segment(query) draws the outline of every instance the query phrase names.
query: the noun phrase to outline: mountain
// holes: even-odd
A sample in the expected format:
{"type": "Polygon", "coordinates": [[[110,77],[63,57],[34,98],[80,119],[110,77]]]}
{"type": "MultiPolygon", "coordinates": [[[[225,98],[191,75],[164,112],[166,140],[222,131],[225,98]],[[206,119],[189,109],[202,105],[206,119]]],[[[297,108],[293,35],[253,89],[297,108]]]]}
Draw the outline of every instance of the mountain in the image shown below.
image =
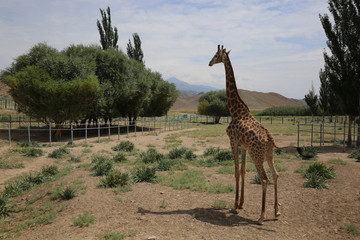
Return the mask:
{"type": "Polygon", "coordinates": [[[181,92],[192,92],[195,94],[203,92],[205,92],[219,90],[219,89],[213,87],[202,85],[196,85],[190,84],[186,82],[180,80],[174,77],[172,77],[166,80],[169,81],[167,82],[174,83],[178,91],[179,90],[181,92]]]}
{"type": "MultiPolygon", "coordinates": [[[[246,103],[250,110],[254,110],[258,111],[263,110],[267,108],[283,106],[297,106],[304,105],[304,103],[300,101],[293,99],[287,98],[277,93],[272,92],[266,93],[239,89],[238,91],[241,98],[246,103]]],[[[203,93],[197,93],[199,94],[188,97],[179,97],[170,110],[170,111],[175,112],[197,112],[198,100],[203,93]]]]}

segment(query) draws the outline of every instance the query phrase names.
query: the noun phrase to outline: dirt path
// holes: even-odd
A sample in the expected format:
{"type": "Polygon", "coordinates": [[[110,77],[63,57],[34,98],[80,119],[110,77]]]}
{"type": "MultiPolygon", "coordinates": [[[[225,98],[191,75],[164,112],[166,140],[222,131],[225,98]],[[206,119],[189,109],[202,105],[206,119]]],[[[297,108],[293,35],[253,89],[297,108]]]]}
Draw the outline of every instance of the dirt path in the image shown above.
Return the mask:
{"type": "MultiPolygon", "coordinates": [[[[280,210],[282,214],[276,221],[273,216],[273,188],[271,184],[268,188],[267,209],[267,220],[260,226],[256,221],[260,214],[261,194],[261,186],[249,183],[255,173],[249,171],[246,176],[244,209],[237,215],[231,214],[228,209],[216,209],[212,206],[216,200],[227,201],[231,207],[235,193],[215,194],[175,189],[157,184],[141,183],[132,185],[132,191],[120,193],[110,189],[98,188],[99,178],[91,176],[89,171],[83,168],[74,168],[71,173],[60,179],[30,192],[18,199],[20,205],[29,199],[46,194],[48,190],[61,183],[80,180],[86,188],[83,193],[71,200],[67,201],[66,205],[51,224],[37,226],[24,231],[14,239],[26,240],[45,239],[97,239],[106,233],[114,232],[126,234],[128,239],[184,239],[281,239],[357,239],[358,236],[340,230],[349,223],[360,225],[360,163],[348,158],[346,153],[333,151],[319,154],[317,160],[335,168],[337,177],[329,183],[329,189],[321,190],[301,187],[305,179],[293,171],[305,163],[301,159],[281,159],[281,165],[288,169],[280,173],[279,188],[280,210]],[[75,227],[72,220],[87,210],[96,217],[96,222],[88,227],[75,227]],[[346,161],[347,165],[329,164],[328,159],[339,158],[346,161]]],[[[42,166],[53,164],[64,165],[69,164],[67,160],[56,161],[45,156],[29,160],[24,163],[25,169],[0,169],[0,183],[2,184],[10,178],[22,173],[41,169],[42,166]]],[[[166,137],[176,132],[168,132],[155,135],[143,135],[121,139],[132,141],[139,150],[144,151],[151,146],[166,154],[166,137]]],[[[90,163],[92,154],[112,154],[111,147],[117,145],[117,141],[99,144],[91,143],[92,147],[79,147],[71,148],[71,155],[81,156],[81,164],[90,163]],[[84,149],[92,150],[85,153],[84,149]]],[[[205,145],[200,143],[194,138],[181,137],[182,146],[191,147],[196,146],[196,153],[200,154],[209,146],[229,147],[228,137],[208,138],[205,145]]],[[[218,174],[215,167],[200,167],[209,181],[233,185],[234,177],[230,174],[218,174]]],[[[279,146],[293,141],[294,137],[275,136],[279,146]]],[[[45,148],[46,153],[50,152],[54,148],[45,148]]],[[[126,165],[120,165],[119,169],[126,169],[126,165]]],[[[39,200],[36,204],[40,205],[44,203],[39,200]]]]}

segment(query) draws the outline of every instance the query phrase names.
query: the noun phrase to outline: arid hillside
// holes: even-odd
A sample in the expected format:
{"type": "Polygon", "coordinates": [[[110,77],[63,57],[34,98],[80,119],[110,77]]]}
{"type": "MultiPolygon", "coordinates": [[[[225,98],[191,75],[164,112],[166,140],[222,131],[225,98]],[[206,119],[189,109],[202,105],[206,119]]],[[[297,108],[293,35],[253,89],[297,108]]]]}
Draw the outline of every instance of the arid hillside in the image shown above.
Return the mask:
{"type": "MultiPolygon", "coordinates": [[[[287,98],[279,94],[271,92],[267,93],[252,91],[244,90],[240,89],[239,92],[240,96],[248,106],[252,110],[261,110],[272,107],[282,106],[299,105],[303,104],[299,101],[295,101],[297,100],[287,98]]],[[[191,97],[181,98],[180,96],[178,99],[170,110],[170,111],[175,112],[179,112],[183,111],[188,112],[196,112],[197,110],[198,100],[202,93],[191,97]]]]}

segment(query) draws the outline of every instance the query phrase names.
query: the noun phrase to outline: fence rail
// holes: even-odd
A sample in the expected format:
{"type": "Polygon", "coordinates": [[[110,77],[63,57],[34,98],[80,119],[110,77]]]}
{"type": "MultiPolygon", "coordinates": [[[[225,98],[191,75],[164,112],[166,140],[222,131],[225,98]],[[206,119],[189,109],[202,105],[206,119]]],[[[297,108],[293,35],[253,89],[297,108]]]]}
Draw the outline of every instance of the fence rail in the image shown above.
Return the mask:
{"type": "Polygon", "coordinates": [[[103,137],[110,138],[117,135],[118,141],[124,135],[128,136],[129,134],[138,135],[143,135],[147,133],[154,133],[166,131],[178,130],[193,127],[195,122],[190,118],[179,117],[175,118],[140,118],[134,125],[126,119],[116,119],[111,122],[98,122],[97,124],[81,123],[66,123],[61,125],[61,127],[56,128],[55,124],[48,124],[37,121],[4,121],[0,122],[0,139],[7,139],[10,143],[14,140],[49,142],[50,146],[55,141],[67,141],[71,143],[75,140],[84,139],[86,143],[88,139],[96,137],[99,143],[103,137]]]}
{"type": "MultiPolygon", "coordinates": [[[[346,121],[342,123],[334,122],[332,123],[310,123],[312,124],[298,123],[297,126],[297,146],[299,147],[303,142],[309,143],[309,141],[311,146],[318,145],[319,147],[328,145],[329,144],[342,144],[344,149],[345,149],[347,139],[349,130],[349,125],[346,121]]],[[[358,136],[360,129],[359,125],[353,124],[350,129],[351,131],[351,135],[353,142],[357,142],[354,140],[360,136],[358,136]]]]}

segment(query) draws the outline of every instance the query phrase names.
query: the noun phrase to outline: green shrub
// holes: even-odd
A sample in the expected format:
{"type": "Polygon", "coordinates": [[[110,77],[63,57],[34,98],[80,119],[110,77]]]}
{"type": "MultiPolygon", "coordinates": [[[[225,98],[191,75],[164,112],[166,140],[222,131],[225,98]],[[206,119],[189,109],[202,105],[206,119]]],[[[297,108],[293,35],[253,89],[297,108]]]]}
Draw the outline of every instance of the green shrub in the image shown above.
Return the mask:
{"type": "Polygon", "coordinates": [[[62,147],[60,148],[55,150],[47,156],[51,157],[49,158],[53,158],[57,159],[62,158],[66,155],[70,153],[69,149],[65,148],[67,147],[62,147]]]}
{"type": "Polygon", "coordinates": [[[22,151],[24,155],[24,156],[31,157],[39,157],[43,155],[44,153],[45,152],[41,149],[32,147],[28,147],[22,150],[22,151]]]}
{"type": "Polygon", "coordinates": [[[122,240],[126,238],[126,235],[124,234],[119,233],[115,233],[109,232],[110,233],[106,233],[101,236],[100,236],[99,240],[122,240]]]}
{"type": "Polygon", "coordinates": [[[302,147],[298,147],[297,150],[299,154],[303,160],[311,159],[317,156],[318,150],[318,148],[310,146],[306,146],[302,147]]]}
{"type": "Polygon", "coordinates": [[[117,151],[121,151],[130,152],[134,150],[134,144],[132,142],[128,141],[123,141],[121,142],[117,145],[113,147],[112,146],[112,150],[117,151]]]}
{"type": "Polygon", "coordinates": [[[156,182],[157,178],[156,173],[156,169],[143,166],[139,166],[141,167],[135,167],[132,171],[132,177],[133,181],[137,183],[140,182],[156,182]]]}
{"type": "Polygon", "coordinates": [[[157,163],[156,170],[161,171],[169,171],[173,166],[177,164],[177,162],[173,159],[169,159],[165,158],[163,159],[157,163]]]}
{"type": "Polygon", "coordinates": [[[108,188],[121,187],[126,186],[130,184],[130,178],[128,173],[121,173],[120,171],[116,170],[112,170],[109,174],[100,180],[100,182],[99,186],[101,187],[108,188]]]}
{"type": "Polygon", "coordinates": [[[188,149],[184,147],[179,147],[181,148],[175,148],[170,151],[168,155],[170,159],[175,159],[182,158],[184,156],[188,149]]]}
{"type": "Polygon", "coordinates": [[[5,185],[5,188],[3,192],[4,196],[11,197],[17,196],[37,185],[47,182],[51,181],[52,180],[54,175],[55,175],[59,172],[57,167],[53,165],[51,166],[43,167],[41,171],[39,172],[35,172],[26,174],[18,178],[17,180],[5,185]]]}
{"type": "Polygon", "coordinates": [[[6,196],[0,196],[0,218],[4,217],[9,216],[9,214],[13,209],[14,206],[13,205],[6,196]]]}
{"type": "Polygon", "coordinates": [[[140,157],[139,157],[142,162],[146,164],[151,163],[159,162],[164,159],[164,155],[158,152],[154,149],[149,149],[145,152],[140,153],[140,157]]]}
{"type": "Polygon", "coordinates": [[[95,216],[92,215],[88,212],[84,212],[84,213],[80,215],[76,218],[75,218],[73,222],[75,226],[82,227],[86,227],[95,222],[95,216]]]}
{"type": "Polygon", "coordinates": [[[40,144],[38,142],[32,141],[28,142],[29,141],[25,142],[22,142],[18,143],[20,147],[26,147],[24,148],[33,147],[40,147],[40,144]]]}
{"type": "Polygon", "coordinates": [[[305,183],[302,185],[305,187],[311,188],[322,189],[328,188],[328,187],[326,183],[326,179],[324,177],[317,175],[313,173],[307,175],[307,179],[305,183]]]}
{"type": "Polygon", "coordinates": [[[75,197],[76,197],[76,191],[73,187],[69,186],[67,186],[60,194],[60,199],[65,200],[69,200],[75,197]]]}
{"type": "Polygon", "coordinates": [[[81,158],[77,156],[70,156],[70,159],[68,161],[73,163],[77,163],[81,162],[81,158]]]}
{"type": "Polygon", "coordinates": [[[49,165],[51,166],[44,166],[41,171],[41,173],[45,176],[50,177],[48,176],[53,176],[59,173],[59,171],[58,167],[54,165],[49,165]]]}
{"type": "Polygon", "coordinates": [[[334,168],[330,167],[327,167],[325,164],[316,162],[312,164],[311,164],[306,170],[303,175],[306,178],[308,178],[308,176],[315,175],[322,177],[326,179],[331,179],[335,177],[335,172],[334,168]]]}
{"type": "Polygon", "coordinates": [[[127,160],[124,153],[121,152],[117,153],[117,154],[113,156],[113,161],[119,163],[119,162],[123,162],[127,161],[127,160]]]}
{"type": "Polygon", "coordinates": [[[211,148],[207,148],[204,152],[203,154],[206,158],[206,156],[212,156],[216,154],[220,151],[220,148],[218,147],[209,147],[211,148]]]}
{"type": "Polygon", "coordinates": [[[105,156],[97,155],[93,157],[91,171],[92,171],[94,176],[102,176],[106,175],[112,170],[113,166],[113,161],[107,157],[105,156]]]}
{"type": "Polygon", "coordinates": [[[335,172],[333,168],[331,167],[327,167],[325,164],[321,163],[313,163],[304,171],[303,176],[307,179],[303,186],[306,187],[321,189],[327,188],[326,179],[331,179],[335,177],[335,172]]]}
{"type": "Polygon", "coordinates": [[[230,161],[233,160],[233,154],[231,150],[221,150],[214,155],[213,156],[213,160],[216,162],[230,161]]]}
{"type": "Polygon", "coordinates": [[[352,223],[348,224],[341,228],[341,230],[343,230],[351,234],[358,235],[360,235],[360,228],[355,224],[352,223]]]}
{"type": "Polygon", "coordinates": [[[360,161],[360,148],[355,148],[357,149],[352,150],[349,156],[347,157],[357,159],[357,161],[360,161]]]}

